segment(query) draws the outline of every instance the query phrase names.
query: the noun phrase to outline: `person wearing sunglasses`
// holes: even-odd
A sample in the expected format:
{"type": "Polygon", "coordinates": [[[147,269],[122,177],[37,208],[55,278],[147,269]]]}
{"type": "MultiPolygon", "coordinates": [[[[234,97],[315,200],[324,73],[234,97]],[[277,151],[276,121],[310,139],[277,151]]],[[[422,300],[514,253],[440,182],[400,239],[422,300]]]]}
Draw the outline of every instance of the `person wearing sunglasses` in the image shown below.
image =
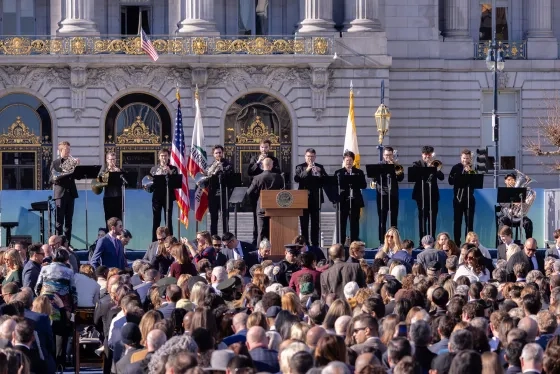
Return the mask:
{"type": "Polygon", "coordinates": [[[382,251],[386,253],[390,259],[395,253],[403,248],[399,232],[396,227],[391,227],[386,233],[384,242],[382,247],[382,251]]]}
{"type": "Polygon", "coordinates": [[[154,257],[156,256],[159,245],[163,243],[166,238],[170,235],[169,229],[165,226],[161,226],[156,229],[156,240],[151,243],[143,258],[143,260],[145,260],[149,262],[151,262],[154,257]]]}
{"type": "Polygon", "coordinates": [[[484,263],[483,256],[479,249],[473,246],[468,249],[465,258],[465,262],[462,264],[454,275],[455,282],[459,277],[463,276],[467,276],[472,282],[488,282],[491,276],[491,274],[485,266],[484,263]]]}
{"type": "Polygon", "coordinates": [[[529,266],[530,270],[540,270],[544,275],[544,254],[536,249],[538,248],[536,240],[534,238],[526,239],[524,246],[522,250],[511,255],[507,263],[506,268],[507,277],[508,281],[515,281],[515,277],[513,269],[516,263],[523,262],[527,262],[529,266]]]}

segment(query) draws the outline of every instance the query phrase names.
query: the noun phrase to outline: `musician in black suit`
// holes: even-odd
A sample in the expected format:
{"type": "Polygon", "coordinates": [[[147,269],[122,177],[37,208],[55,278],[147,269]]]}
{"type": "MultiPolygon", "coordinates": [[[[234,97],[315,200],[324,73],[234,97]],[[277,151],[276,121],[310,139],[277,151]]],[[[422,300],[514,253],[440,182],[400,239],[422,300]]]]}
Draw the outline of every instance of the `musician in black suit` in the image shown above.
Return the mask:
{"type": "MultiPolygon", "coordinates": [[[[513,209],[520,212],[519,205],[521,203],[506,204],[502,204],[502,210],[498,219],[498,224],[501,229],[502,226],[517,227],[522,225],[525,235],[527,239],[532,238],[533,228],[533,221],[526,215],[531,205],[526,202],[531,200],[528,188],[526,199],[522,206],[524,214],[518,213],[512,217],[508,214],[503,213],[513,209]]],[[[516,186],[517,174],[509,173],[505,177],[505,184],[507,188],[513,188],[516,186]]]]}
{"type": "MultiPolygon", "coordinates": [[[[261,141],[260,146],[260,156],[253,156],[250,161],[248,171],[248,175],[253,178],[261,174],[263,171],[262,163],[265,158],[270,158],[273,162],[271,172],[280,174],[281,172],[280,165],[278,160],[273,154],[270,150],[271,145],[271,141],[267,139],[261,141]]],[[[257,213],[258,208],[256,199],[251,199],[250,202],[252,207],[254,223],[253,234],[253,245],[257,245],[258,230],[257,213]]]]}
{"type": "Polygon", "coordinates": [[[59,142],[58,148],[60,157],[54,160],[51,165],[50,172],[50,181],[53,185],[54,192],[53,193],[56,204],[56,230],[58,235],[62,235],[64,226],[64,235],[69,241],[71,240],[72,224],[74,209],[74,203],[76,198],[78,198],[78,194],[73,174],[74,169],[79,163],[79,159],[73,158],[70,154],[70,143],[66,141],[59,142]],[[54,176],[55,173],[62,173],[62,176],[54,176]]]}
{"type": "Polygon", "coordinates": [[[316,157],[316,151],[312,148],[307,148],[305,155],[305,162],[296,166],[294,180],[298,185],[298,190],[308,190],[308,208],[303,210],[303,214],[300,218],[301,233],[303,237],[308,238],[306,245],[317,247],[320,245],[320,235],[319,231],[320,223],[320,211],[321,205],[324,201],[324,197],[322,188],[313,188],[309,183],[311,177],[329,177],[321,164],[315,163],[316,157]],[[311,217],[311,236],[309,236],[309,223],[311,217]]]}
{"type": "MultiPolygon", "coordinates": [[[[437,180],[444,180],[444,175],[442,171],[438,169],[434,177],[431,178],[431,190],[428,182],[424,182],[424,196],[425,210],[422,209],[422,181],[415,182],[412,198],[417,202],[420,238],[426,235],[429,234],[435,237],[436,229],[436,223],[438,211],[439,191],[437,180]],[[427,232],[426,222],[430,221],[430,201],[431,203],[432,218],[430,224],[431,232],[427,232]]],[[[431,165],[434,160],[433,159],[434,148],[431,146],[424,146],[422,149],[422,159],[413,163],[412,167],[427,167],[431,165]]]]}
{"type": "Polygon", "coordinates": [[[263,171],[253,179],[251,185],[247,191],[247,195],[252,196],[253,200],[257,201],[257,213],[258,243],[260,243],[264,237],[270,239],[269,228],[269,217],[265,217],[265,210],[260,207],[260,192],[263,190],[279,190],[284,188],[284,180],[282,176],[272,171],[273,165],[273,160],[270,158],[265,158],[262,162],[263,171]]]}
{"type": "MultiPolygon", "coordinates": [[[[398,182],[401,182],[404,178],[404,172],[402,172],[391,175],[390,182],[390,191],[389,188],[389,182],[386,175],[381,175],[381,181],[377,180],[376,181],[377,210],[379,219],[379,239],[381,244],[383,244],[387,228],[386,224],[389,210],[389,198],[391,208],[390,227],[397,227],[399,204],[399,191],[398,182]]],[[[394,150],[392,147],[386,146],[383,151],[383,161],[379,164],[392,164],[396,165],[394,158],[394,150]]]]}
{"type": "MultiPolygon", "coordinates": [[[[152,241],[155,242],[157,240],[156,231],[161,222],[161,213],[167,209],[166,199],[167,193],[165,186],[158,186],[154,183],[154,189],[152,197],[153,222],[152,235],[152,241]]],[[[168,149],[161,149],[159,152],[159,164],[151,168],[150,173],[152,176],[161,175],[167,175],[178,174],[178,168],[169,164],[170,158],[170,153],[168,149]]],[[[174,190],[175,189],[169,188],[169,210],[167,213],[167,226],[169,230],[169,235],[173,236],[173,202],[176,200],[174,190]]]]}
{"type": "Polygon", "coordinates": [[[463,218],[464,216],[467,227],[467,232],[473,231],[473,227],[475,207],[474,189],[458,188],[456,185],[456,179],[459,175],[466,174],[477,174],[476,170],[472,167],[472,156],[471,151],[467,149],[463,149],[461,155],[461,162],[453,166],[450,172],[448,179],[449,184],[453,186],[454,233],[454,241],[459,246],[461,242],[462,235],[461,231],[463,218]]]}
{"type": "Polygon", "coordinates": [[[210,177],[208,187],[209,210],[211,219],[210,231],[212,235],[217,235],[217,228],[220,209],[221,209],[223,230],[222,233],[228,232],[228,228],[229,210],[227,197],[229,192],[227,182],[229,177],[234,172],[231,163],[224,158],[224,148],[220,145],[215,145],[212,150],[213,156],[215,160],[208,170],[208,174],[210,177]]]}
{"type": "MultiPolygon", "coordinates": [[[[105,222],[107,222],[110,218],[115,217],[122,219],[122,190],[120,185],[114,186],[116,185],[110,186],[109,185],[104,188],[103,204],[105,216],[105,222]]],[[[116,165],[116,156],[114,152],[108,152],[106,156],[106,166],[100,169],[97,179],[101,183],[104,175],[113,172],[120,172],[121,170],[116,165]]]]}
{"type": "Polygon", "coordinates": [[[367,186],[365,175],[363,171],[353,166],[355,158],[355,154],[350,151],[346,151],[343,155],[343,168],[336,170],[334,174],[340,181],[342,175],[358,175],[362,177],[358,185],[352,185],[351,192],[346,189],[342,189],[339,197],[340,211],[340,231],[343,241],[346,235],[347,221],[349,217],[350,223],[350,241],[359,241],[359,221],[361,208],[364,207],[364,202],[361,190],[366,188],[367,186]]]}

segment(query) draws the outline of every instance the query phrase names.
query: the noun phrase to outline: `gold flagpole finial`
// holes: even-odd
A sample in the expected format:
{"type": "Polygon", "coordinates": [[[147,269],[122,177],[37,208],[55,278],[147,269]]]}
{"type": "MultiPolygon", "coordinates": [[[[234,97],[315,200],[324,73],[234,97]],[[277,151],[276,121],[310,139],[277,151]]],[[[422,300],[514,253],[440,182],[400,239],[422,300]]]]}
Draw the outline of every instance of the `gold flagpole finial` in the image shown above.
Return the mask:
{"type": "Polygon", "coordinates": [[[177,81],[176,86],[176,97],[179,102],[180,98],[179,85],[177,81]]]}
{"type": "Polygon", "coordinates": [[[199,92],[198,85],[196,85],[195,88],[195,98],[198,102],[199,98],[199,92]]]}

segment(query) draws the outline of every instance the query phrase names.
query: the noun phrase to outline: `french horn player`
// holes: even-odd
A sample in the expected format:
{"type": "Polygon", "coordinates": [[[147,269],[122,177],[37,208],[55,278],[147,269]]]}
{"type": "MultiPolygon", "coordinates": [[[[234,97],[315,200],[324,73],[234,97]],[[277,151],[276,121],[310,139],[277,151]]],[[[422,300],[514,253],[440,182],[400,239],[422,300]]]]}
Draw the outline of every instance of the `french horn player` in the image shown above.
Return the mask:
{"type": "Polygon", "coordinates": [[[457,179],[459,175],[466,174],[477,174],[477,172],[473,166],[472,152],[468,149],[462,149],[460,157],[460,162],[454,165],[451,170],[448,179],[449,184],[453,187],[453,194],[454,228],[453,232],[454,236],[454,240],[457,245],[460,245],[462,237],[462,223],[464,218],[467,228],[467,232],[473,231],[474,223],[475,204],[474,189],[461,188],[457,187],[457,179]]]}
{"type": "Polygon", "coordinates": [[[75,199],[79,197],[73,174],[76,166],[80,163],[80,159],[70,156],[70,143],[64,140],[58,144],[59,157],[52,161],[50,172],[50,181],[53,185],[53,193],[56,204],[56,224],[55,224],[57,235],[65,235],[69,242],[71,241],[72,225],[75,199]]]}
{"type": "Polygon", "coordinates": [[[120,220],[122,220],[122,191],[121,186],[112,186],[108,184],[109,173],[114,172],[119,172],[122,170],[116,166],[116,155],[113,151],[106,154],[106,166],[99,171],[97,178],[97,182],[101,182],[102,187],[104,191],[103,204],[105,216],[105,223],[112,217],[116,217],[120,220]]]}
{"type": "Polygon", "coordinates": [[[398,162],[395,150],[389,146],[383,148],[383,160],[379,164],[391,164],[395,165],[395,175],[390,174],[390,178],[386,175],[380,175],[381,180],[376,180],[377,209],[379,220],[378,226],[380,243],[383,244],[387,230],[387,223],[389,208],[391,206],[390,227],[397,227],[399,204],[399,191],[398,182],[402,182],[404,178],[404,168],[398,162]]]}
{"type": "MultiPolygon", "coordinates": [[[[163,186],[154,184],[152,198],[153,221],[152,234],[152,240],[153,242],[157,241],[156,231],[161,223],[161,218],[162,209],[166,215],[167,213],[167,220],[166,220],[170,235],[173,236],[173,202],[176,200],[174,190],[169,187],[167,192],[164,184],[163,186]],[[166,201],[167,196],[169,196],[169,204],[166,201]],[[168,204],[170,209],[166,212],[168,204]]],[[[151,168],[150,172],[151,176],[179,174],[177,167],[170,165],[170,151],[167,149],[161,149],[158,154],[158,165],[151,168]]]]}

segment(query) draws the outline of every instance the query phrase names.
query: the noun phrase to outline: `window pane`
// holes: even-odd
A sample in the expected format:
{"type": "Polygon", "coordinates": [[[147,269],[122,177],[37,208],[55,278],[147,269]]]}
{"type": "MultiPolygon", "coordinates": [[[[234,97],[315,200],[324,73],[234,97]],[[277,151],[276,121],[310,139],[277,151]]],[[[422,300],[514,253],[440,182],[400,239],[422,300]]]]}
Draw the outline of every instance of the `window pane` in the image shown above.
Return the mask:
{"type": "MultiPolygon", "coordinates": [[[[517,113],[517,106],[516,97],[517,93],[513,92],[502,92],[498,91],[498,113],[517,113]]],[[[489,114],[492,112],[493,106],[493,92],[483,92],[483,112],[489,114]]]]}
{"type": "Polygon", "coordinates": [[[117,136],[122,134],[125,128],[130,127],[135,121],[138,116],[148,128],[150,132],[161,136],[161,120],[158,114],[150,107],[144,104],[133,104],[122,110],[117,117],[117,136]]]}
{"type": "Polygon", "coordinates": [[[239,0],[238,11],[238,35],[251,35],[254,33],[255,13],[255,7],[254,0],[239,0]]]}
{"type": "Polygon", "coordinates": [[[17,182],[16,177],[16,171],[15,167],[8,167],[4,166],[3,168],[2,179],[2,187],[5,191],[9,189],[13,190],[17,188],[16,185],[17,182]]]}
{"type": "Polygon", "coordinates": [[[3,10],[4,14],[7,13],[16,13],[16,7],[17,1],[9,1],[9,0],[3,2],[3,10]]]}
{"type": "Polygon", "coordinates": [[[13,105],[10,105],[0,112],[0,129],[3,131],[7,131],[7,129],[11,124],[15,122],[17,117],[21,117],[22,122],[36,135],[41,135],[40,124],[40,119],[36,111],[26,105],[17,104],[13,105]]]}
{"type": "Polygon", "coordinates": [[[13,104],[20,103],[25,104],[31,107],[36,109],[41,105],[40,101],[36,98],[30,95],[18,93],[15,93],[4,96],[0,98],[0,109],[8,105],[13,104]]]}
{"type": "MultiPolygon", "coordinates": [[[[17,35],[18,35],[17,28],[16,12],[4,12],[3,15],[3,26],[2,31],[4,36],[17,35]]],[[[3,3],[6,4],[6,2],[3,3]]]]}
{"type": "MultiPolygon", "coordinates": [[[[519,150],[519,126],[517,117],[500,117],[499,147],[501,165],[512,163],[507,159],[511,160],[512,156],[516,161],[519,150]]],[[[482,147],[494,145],[492,138],[492,117],[483,117],[481,133],[481,145],[482,147]]],[[[492,157],[495,153],[495,150],[491,147],[488,152],[492,157]]]]}
{"type": "MultiPolygon", "coordinates": [[[[479,32],[479,40],[492,40],[492,8],[491,4],[481,4],[481,18],[479,32]]],[[[507,12],[508,8],[504,7],[497,7],[496,20],[496,40],[508,40],[509,34],[508,26],[507,21],[507,12]]]]}
{"type": "Polygon", "coordinates": [[[20,178],[19,183],[20,189],[25,190],[30,190],[34,189],[34,168],[28,167],[23,167],[18,171],[20,171],[19,176],[20,178]]]}
{"type": "Polygon", "coordinates": [[[268,14],[269,10],[269,0],[257,0],[256,11],[256,35],[267,35],[269,34],[268,30],[269,20],[268,14]]]}
{"type": "Polygon", "coordinates": [[[21,17],[34,17],[35,13],[34,10],[35,5],[35,1],[33,0],[20,0],[21,13],[20,14],[21,17]]]}
{"type": "Polygon", "coordinates": [[[33,36],[35,35],[35,18],[33,17],[21,17],[20,20],[20,35],[33,36]]]}

